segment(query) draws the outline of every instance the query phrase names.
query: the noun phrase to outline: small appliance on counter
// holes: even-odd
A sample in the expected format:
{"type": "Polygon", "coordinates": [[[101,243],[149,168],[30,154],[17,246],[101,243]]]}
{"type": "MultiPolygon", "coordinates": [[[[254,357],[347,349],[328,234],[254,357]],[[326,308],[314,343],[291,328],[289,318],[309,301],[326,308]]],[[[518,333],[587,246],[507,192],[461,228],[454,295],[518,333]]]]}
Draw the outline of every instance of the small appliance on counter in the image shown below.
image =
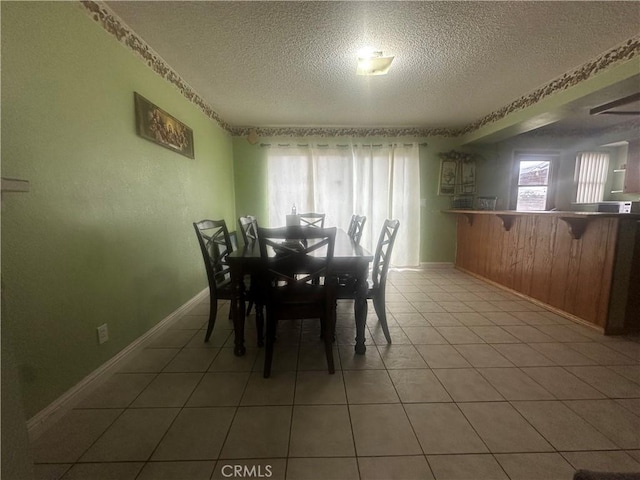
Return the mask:
{"type": "Polygon", "coordinates": [[[602,201],[604,202],[590,203],[572,203],[572,210],[576,211],[595,212],[624,213],[640,213],[640,202],[624,201],[602,201]]]}

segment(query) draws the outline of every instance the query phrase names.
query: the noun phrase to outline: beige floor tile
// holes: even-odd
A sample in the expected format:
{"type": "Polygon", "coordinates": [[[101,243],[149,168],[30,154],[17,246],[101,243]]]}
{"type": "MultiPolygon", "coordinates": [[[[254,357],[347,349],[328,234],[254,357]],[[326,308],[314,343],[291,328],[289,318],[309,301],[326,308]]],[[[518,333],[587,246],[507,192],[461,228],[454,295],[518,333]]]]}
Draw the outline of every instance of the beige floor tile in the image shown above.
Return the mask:
{"type": "Polygon", "coordinates": [[[486,317],[494,323],[494,324],[502,326],[506,326],[510,325],[515,326],[520,326],[527,325],[523,321],[515,317],[512,313],[501,311],[494,312],[483,312],[482,315],[486,317]]]}
{"type": "Polygon", "coordinates": [[[618,374],[640,385],[640,364],[635,365],[613,366],[609,366],[609,368],[618,374]]]}
{"type": "Polygon", "coordinates": [[[640,417],[640,398],[636,398],[634,399],[616,399],[615,402],[622,406],[635,415],[640,417]]]}
{"type": "Polygon", "coordinates": [[[262,372],[253,372],[250,377],[241,401],[241,406],[258,405],[293,405],[296,371],[274,371],[269,378],[263,378],[262,372]]]}
{"type": "Polygon", "coordinates": [[[145,348],[134,353],[131,358],[127,359],[123,365],[119,370],[120,373],[156,373],[161,372],[180,350],[176,348],[145,348]]]}
{"type": "Polygon", "coordinates": [[[239,407],[220,455],[220,459],[247,458],[271,458],[286,457],[288,452],[288,444],[292,410],[292,406],[259,406],[257,407],[239,407]]]}
{"type": "Polygon", "coordinates": [[[76,406],[76,408],[127,408],[131,403],[151,382],[156,377],[156,373],[146,374],[121,373],[119,374],[114,374],[76,406]]]}
{"type": "Polygon", "coordinates": [[[417,456],[377,457],[359,457],[358,462],[361,480],[432,480],[434,479],[425,457],[422,455],[417,456]]]}
{"type": "Polygon", "coordinates": [[[605,397],[603,394],[589,385],[570,373],[562,367],[526,367],[521,370],[529,376],[558,399],[596,399],[605,397]]]}
{"type": "Polygon", "coordinates": [[[326,372],[316,371],[301,371],[297,373],[295,388],[295,393],[294,400],[295,404],[305,404],[309,405],[318,404],[346,404],[346,394],[343,376],[343,372],[338,371],[333,375],[327,375],[326,372]]]}
{"type": "Polygon", "coordinates": [[[197,334],[197,330],[168,329],[154,335],[145,346],[148,348],[182,348],[197,334]]]}
{"type": "Polygon", "coordinates": [[[501,325],[503,329],[521,341],[526,343],[553,342],[553,338],[543,333],[534,327],[529,325],[501,325]]]}
{"type": "Polygon", "coordinates": [[[387,311],[393,314],[398,313],[412,313],[418,311],[411,303],[405,302],[385,302],[385,306],[387,311]]]}
{"type": "Polygon", "coordinates": [[[353,480],[359,478],[356,458],[290,458],[287,463],[287,480],[353,480]]]}
{"type": "Polygon", "coordinates": [[[532,343],[531,347],[546,357],[553,361],[556,365],[563,366],[586,365],[594,365],[595,362],[582,354],[562,343],[552,342],[554,343],[532,343]]]}
{"type": "Polygon", "coordinates": [[[182,478],[192,480],[209,480],[214,469],[216,461],[176,461],[174,462],[150,462],[146,463],[136,480],[177,480],[182,478]]]}
{"type": "Polygon", "coordinates": [[[626,453],[636,460],[639,464],[640,462],[640,450],[627,450],[626,453]]]}
{"type": "Polygon", "coordinates": [[[384,363],[377,348],[370,345],[365,354],[357,354],[352,345],[343,345],[338,347],[338,352],[341,365],[343,370],[377,369],[384,369],[385,367],[384,363]]]}
{"type": "Polygon", "coordinates": [[[477,294],[480,292],[475,293],[467,291],[458,292],[452,293],[452,295],[456,301],[469,302],[478,302],[487,301],[477,294]]]}
{"type": "Polygon", "coordinates": [[[219,348],[206,349],[198,348],[183,348],[164,369],[163,372],[206,372],[219,352],[219,348]]]}
{"type": "Polygon", "coordinates": [[[481,368],[477,370],[506,400],[553,400],[555,397],[518,368],[481,368]]]}
{"type": "Polygon", "coordinates": [[[147,461],[179,412],[179,408],[146,408],[144,409],[127,409],[91,447],[81,458],[80,462],[139,461],[147,461]]]}
{"type": "Polygon", "coordinates": [[[640,343],[626,340],[622,339],[621,341],[607,342],[607,346],[612,349],[629,357],[635,360],[636,364],[640,363],[640,343]]]}
{"type": "MultiPolygon", "coordinates": [[[[231,348],[233,345],[233,331],[225,328],[218,328],[218,323],[217,323],[208,342],[204,341],[206,334],[206,330],[204,329],[198,331],[185,346],[187,348],[216,348],[227,347],[231,348]]],[[[254,346],[255,341],[252,342],[253,336],[249,332],[245,330],[245,346],[254,346]]]]}
{"type": "Polygon", "coordinates": [[[467,419],[492,453],[512,453],[535,452],[553,451],[551,445],[507,402],[475,402],[471,403],[463,403],[458,405],[467,419]]]}
{"type": "Polygon", "coordinates": [[[131,406],[135,408],[148,407],[179,407],[183,406],[203,376],[203,373],[162,373],[157,376],[137,398],[131,406]]]}
{"type": "Polygon", "coordinates": [[[514,311],[513,315],[523,321],[529,325],[538,326],[550,325],[554,325],[558,322],[553,318],[549,317],[542,312],[534,311],[514,311]]]}
{"type": "Polygon", "coordinates": [[[578,366],[576,367],[566,367],[567,370],[604,394],[612,398],[640,398],[640,385],[616,373],[612,370],[608,368],[600,366],[578,366]]]}
{"type": "Polygon", "coordinates": [[[263,478],[271,480],[285,480],[287,460],[283,458],[271,458],[269,459],[251,459],[229,460],[219,460],[216,464],[214,472],[211,478],[213,480],[225,480],[231,478],[235,478],[258,479],[263,478]]]}
{"type": "Polygon", "coordinates": [[[575,469],[558,453],[518,453],[514,454],[496,454],[495,457],[502,467],[506,472],[511,480],[567,480],[572,478],[575,469]]]}
{"type": "Polygon", "coordinates": [[[607,472],[640,472],[640,463],[625,452],[621,451],[590,451],[588,452],[562,452],[562,455],[573,465],[575,469],[582,469],[607,472]]]}
{"type": "Polygon", "coordinates": [[[471,331],[488,343],[520,343],[520,341],[501,327],[496,325],[491,326],[481,325],[469,326],[471,331]]]}
{"type": "Polygon", "coordinates": [[[460,312],[472,312],[476,310],[465,303],[460,301],[452,301],[444,302],[436,302],[444,311],[451,313],[460,312]]]}
{"type": "Polygon", "coordinates": [[[619,447],[623,449],[640,449],[640,418],[612,400],[581,400],[579,401],[570,401],[564,402],[568,407],[610,439],[619,447]]]}
{"type": "Polygon", "coordinates": [[[498,463],[492,455],[479,455],[429,455],[427,458],[437,480],[509,480],[507,476],[498,463]]]}
{"type": "Polygon", "coordinates": [[[403,403],[452,402],[451,398],[435,376],[431,370],[425,369],[390,370],[389,374],[397,392],[400,398],[403,403]]]}
{"type": "MultiPolygon", "coordinates": [[[[300,347],[298,357],[298,370],[315,370],[327,372],[328,367],[324,343],[318,340],[312,344],[306,344],[300,347]]],[[[340,358],[336,347],[334,346],[333,350],[334,364],[336,370],[341,369],[340,358]]],[[[274,352],[274,359],[277,354],[277,352],[274,352]]]]}
{"type": "Polygon", "coordinates": [[[536,366],[552,366],[556,364],[554,362],[537,351],[527,344],[521,343],[523,344],[494,344],[493,347],[515,365],[519,367],[536,366]]]}
{"type": "Polygon", "coordinates": [[[538,330],[554,338],[555,341],[560,342],[591,342],[590,338],[572,329],[565,325],[537,325],[538,330]]]}
{"type": "Polygon", "coordinates": [[[33,480],[60,480],[65,473],[74,465],[72,464],[33,464],[33,480]]]}
{"type": "Polygon", "coordinates": [[[457,350],[452,345],[417,345],[416,348],[427,363],[430,368],[458,368],[469,367],[471,366],[457,350]]]}
{"type": "Polygon", "coordinates": [[[420,455],[422,451],[403,408],[401,404],[384,404],[380,405],[349,405],[353,433],[358,457],[371,456],[420,455]]]}
{"type": "Polygon", "coordinates": [[[90,410],[73,410],[66,415],[37,439],[32,445],[33,460],[37,463],[67,463],[77,461],[80,457],[118,417],[124,411],[119,409],[92,409],[90,410]]]}
{"type": "Polygon", "coordinates": [[[469,344],[465,345],[455,345],[456,350],[474,367],[478,368],[487,367],[512,367],[513,365],[510,361],[500,354],[492,345],[484,344],[469,344]]]}
{"type": "Polygon", "coordinates": [[[318,405],[310,406],[296,405],[293,410],[293,414],[289,447],[289,457],[355,457],[354,443],[351,428],[348,407],[344,405],[318,405]]]}
{"type": "Polygon", "coordinates": [[[480,401],[501,401],[505,398],[495,389],[474,369],[466,368],[468,369],[434,369],[433,371],[455,402],[480,401]]]}
{"type": "Polygon", "coordinates": [[[424,360],[413,345],[386,345],[377,347],[383,361],[387,369],[423,368],[427,368],[428,367],[424,360]]]}
{"type": "Polygon", "coordinates": [[[456,405],[451,403],[431,403],[427,404],[405,404],[405,409],[422,448],[425,454],[483,453],[489,450],[456,405]]]}
{"type": "Polygon", "coordinates": [[[139,462],[131,462],[121,463],[111,462],[108,463],[75,464],[64,476],[64,480],[104,480],[134,480],[142,468],[145,463],[139,462]]]}
{"type": "Polygon", "coordinates": [[[209,371],[212,372],[251,371],[256,360],[259,354],[263,356],[263,349],[260,349],[252,347],[247,347],[245,355],[238,357],[233,354],[233,348],[225,348],[220,348],[220,351],[210,366],[209,371]]]}
{"type": "Polygon", "coordinates": [[[407,313],[405,314],[395,314],[394,317],[398,325],[402,327],[422,327],[430,325],[423,315],[419,313],[407,313]]]}
{"type": "Polygon", "coordinates": [[[180,318],[172,324],[172,329],[192,329],[199,330],[205,328],[208,322],[208,314],[206,315],[185,315],[180,318]]]}
{"type": "Polygon", "coordinates": [[[214,372],[212,373],[206,373],[189,398],[186,405],[188,407],[238,406],[239,405],[250,375],[250,372],[214,372]]]}
{"type": "Polygon", "coordinates": [[[452,314],[461,324],[469,327],[474,326],[495,326],[494,322],[493,322],[486,316],[482,314],[475,312],[462,312],[458,313],[454,313],[452,314]]]}
{"type": "Polygon", "coordinates": [[[636,360],[612,349],[607,345],[593,342],[586,343],[567,343],[566,345],[574,350],[591,359],[599,365],[633,365],[638,363],[636,360]]]}
{"type": "MultiPolygon", "coordinates": [[[[423,314],[426,319],[430,325],[435,326],[463,326],[461,322],[455,317],[453,313],[445,312],[443,310],[439,312],[427,313],[423,314]]],[[[472,313],[470,312],[459,312],[462,313],[472,313]]]]}
{"type": "Polygon", "coordinates": [[[525,401],[511,403],[527,420],[539,432],[559,451],[590,450],[599,450],[616,449],[615,445],[588,423],[561,402],[557,401],[525,401]]]}
{"type": "Polygon", "coordinates": [[[416,311],[426,316],[435,313],[441,313],[445,312],[444,308],[436,302],[432,301],[416,301],[411,303],[416,311]]]}
{"type": "Polygon", "coordinates": [[[412,344],[448,344],[447,340],[439,333],[435,327],[428,326],[410,327],[406,326],[402,328],[412,344]]]}
{"type": "MultiPolygon", "coordinates": [[[[409,345],[412,343],[401,327],[393,327],[389,326],[389,331],[393,346],[394,345],[409,345]]],[[[388,344],[381,326],[377,323],[369,326],[369,330],[374,344],[383,346],[388,344]]]]}
{"type": "Polygon", "coordinates": [[[464,301],[465,304],[470,307],[473,311],[478,312],[484,312],[501,311],[501,309],[491,302],[483,300],[478,301],[464,301]]]}
{"type": "Polygon", "coordinates": [[[400,401],[389,375],[386,370],[353,370],[343,372],[344,380],[348,403],[353,404],[392,403],[396,403],[400,401]]]}
{"type": "Polygon", "coordinates": [[[486,343],[470,329],[464,326],[456,327],[442,326],[438,326],[437,329],[440,334],[451,344],[469,344],[486,343]]]}
{"type": "MultiPolygon", "coordinates": [[[[297,368],[301,349],[309,348],[309,344],[298,344],[294,345],[288,344],[282,344],[279,338],[275,346],[272,360],[271,369],[272,372],[294,372],[297,368]]],[[[256,361],[253,366],[253,371],[263,373],[264,369],[265,353],[263,347],[259,351],[256,361]]],[[[319,341],[316,338],[314,342],[319,341]]],[[[324,355],[324,350],[321,351],[324,355]]]]}

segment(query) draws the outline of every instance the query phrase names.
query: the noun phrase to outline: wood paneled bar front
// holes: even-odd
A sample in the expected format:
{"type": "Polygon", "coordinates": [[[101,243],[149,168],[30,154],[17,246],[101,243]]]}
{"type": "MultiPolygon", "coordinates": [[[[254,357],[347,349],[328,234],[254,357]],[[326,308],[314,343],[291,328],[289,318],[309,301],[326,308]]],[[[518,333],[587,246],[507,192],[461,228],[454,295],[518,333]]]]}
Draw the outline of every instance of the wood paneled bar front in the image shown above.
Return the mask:
{"type": "Polygon", "coordinates": [[[455,264],[457,268],[506,288],[572,320],[589,325],[606,334],[618,334],[640,330],[640,214],[548,211],[542,212],[454,210],[446,210],[457,215],[457,248],[455,264]]]}

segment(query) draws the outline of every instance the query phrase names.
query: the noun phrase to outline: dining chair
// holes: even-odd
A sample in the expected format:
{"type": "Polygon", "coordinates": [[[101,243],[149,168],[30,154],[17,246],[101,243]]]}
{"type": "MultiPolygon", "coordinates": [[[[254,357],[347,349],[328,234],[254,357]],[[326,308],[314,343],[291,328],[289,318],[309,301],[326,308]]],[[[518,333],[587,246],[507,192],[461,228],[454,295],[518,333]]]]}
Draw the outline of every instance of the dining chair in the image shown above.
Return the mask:
{"type": "Polygon", "coordinates": [[[326,214],[322,213],[317,213],[312,212],[306,213],[299,214],[300,226],[309,226],[313,227],[324,228],[324,225],[326,214]]]}
{"type": "MultiPolygon", "coordinates": [[[[216,322],[217,312],[217,303],[218,299],[232,300],[233,296],[233,286],[231,282],[229,267],[226,263],[226,257],[232,250],[232,244],[225,220],[202,220],[193,224],[199,243],[205,265],[210,293],[210,307],[209,318],[205,338],[205,343],[209,340],[216,322]]],[[[229,317],[233,319],[235,308],[231,305],[229,317]]]]}
{"type": "Polygon", "coordinates": [[[242,216],[238,218],[238,224],[245,246],[252,244],[257,240],[257,233],[258,225],[256,217],[250,215],[246,216],[242,216]]]}
{"type": "Polygon", "coordinates": [[[358,245],[359,245],[364,230],[364,226],[366,222],[366,216],[362,216],[354,214],[352,216],[348,231],[347,232],[349,237],[358,245]]]}
{"type": "Polygon", "coordinates": [[[291,226],[270,229],[258,228],[258,239],[261,256],[260,293],[266,309],[266,331],[265,358],[263,376],[267,379],[270,375],[278,320],[285,320],[319,318],[329,373],[335,373],[333,354],[333,341],[335,324],[336,292],[336,278],[330,273],[334,252],[336,228],[321,228],[298,226],[291,226]]]}
{"type": "MultiPolygon", "coordinates": [[[[258,223],[256,217],[251,215],[241,216],[238,219],[238,224],[243,240],[245,247],[255,244],[257,237],[258,223]]],[[[256,295],[255,289],[256,287],[256,282],[255,278],[249,277],[248,282],[248,289],[249,294],[246,316],[250,316],[256,295]]],[[[263,324],[262,307],[256,306],[256,326],[258,334],[258,346],[263,346],[263,333],[264,329],[263,324]]]]}
{"type": "MultiPolygon", "coordinates": [[[[381,325],[385,338],[389,344],[392,344],[386,316],[385,298],[386,296],[386,283],[391,256],[399,227],[399,221],[386,219],[384,223],[379,238],[374,256],[373,265],[371,272],[371,276],[367,281],[367,299],[371,299],[373,303],[375,311],[381,325]]],[[[340,276],[337,294],[337,298],[342,299],[351,299],[355,298],[355,288],[353,279],[346,277],[340,276]]]]}

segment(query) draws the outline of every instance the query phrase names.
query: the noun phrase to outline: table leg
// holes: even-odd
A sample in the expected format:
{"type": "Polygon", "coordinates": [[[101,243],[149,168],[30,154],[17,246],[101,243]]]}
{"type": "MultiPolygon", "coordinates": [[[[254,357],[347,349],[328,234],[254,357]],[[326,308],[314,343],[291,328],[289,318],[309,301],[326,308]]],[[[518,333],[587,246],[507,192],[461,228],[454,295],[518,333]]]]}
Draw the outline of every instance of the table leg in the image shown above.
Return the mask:
{"type": "Polygon", "coordinates": [[[246,352],[246,348],[244,345],[244,335],[245,317],[246,313],[245,308],[245,289],[241,274],[239,282],[235,280],[236,275],[232,275],[232,281],[234,281],[236,285],[234,298],[232,298],[230,308],[234,309],[233,319],[234,327],[234,356],[243,356],[246,352]]]}
{"type": "Polygon", "coordinates": [[[366,320],[368,311],[367,294],[368,287],[367,283],[368,263],[364,263],[364,265],[358,267],[355,285],[354,312],[356,327],[356,341],[355,350],[356,354],[363,354],[366,352],[365,339],[365,334],[366,320]]]}

